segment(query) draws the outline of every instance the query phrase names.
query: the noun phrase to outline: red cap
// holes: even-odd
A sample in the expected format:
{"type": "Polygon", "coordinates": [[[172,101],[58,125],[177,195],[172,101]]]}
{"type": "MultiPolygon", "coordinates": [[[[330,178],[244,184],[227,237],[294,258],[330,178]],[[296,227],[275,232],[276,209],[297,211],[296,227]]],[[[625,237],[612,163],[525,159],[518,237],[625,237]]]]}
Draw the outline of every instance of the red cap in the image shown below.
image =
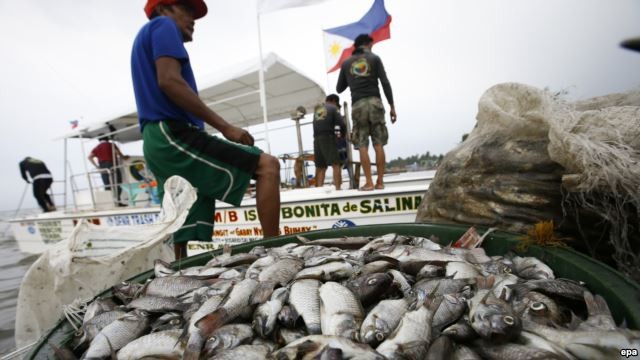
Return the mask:
{"type": "Polygon", "coordinates": [[[147,0],[147,4],[145,5],[144,10],[148,18],[150,18],[157,5],[163,4],[166,5],[171,5],[182,2],[190,6],[194,11],[194,19],[198,19],[204,17],[207,13],[208,10],[204,0],[147,0]]]}

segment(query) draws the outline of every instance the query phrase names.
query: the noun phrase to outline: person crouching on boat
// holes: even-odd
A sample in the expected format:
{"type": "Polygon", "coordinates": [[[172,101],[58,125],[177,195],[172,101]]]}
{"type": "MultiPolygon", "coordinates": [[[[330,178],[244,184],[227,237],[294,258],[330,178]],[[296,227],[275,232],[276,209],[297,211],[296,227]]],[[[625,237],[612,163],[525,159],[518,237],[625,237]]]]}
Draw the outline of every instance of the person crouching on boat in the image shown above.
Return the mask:
{"type": "Polygon", "coordinates": [[[44,212],[49,212],[57,210],[53,201],[47,192],[52,184],[53,180],[51,173],[43,161],[31,157],[27,157],[19,163],[22,178],[28,183],[33,182],[33,193],[36,200],[44,212]],[[31,177],[31,181],[28,180],[27,174],[31,177]]]}
{"type": "Polygon", "coordinates": [[[195,21],[207,15],[207,6],[203,0],[148,0],[144,9],[149,21],[139,31],[134,41],[131,62],[133,84],[140,124],[143,136],[143,153],[149,168],[157,178],[160,198],[162,197],[164,181],[171,176],[178,175],[188,180],[198,190],[198,198],[190,210],[184,225],[173,236],[176,258],[186,257],[186,244],[189,240],[212,241],[216,199],[239,206],[252,177],[256,179],[256,199],[258,214],[264,237],[278,236],[280,212],[280,166],[277,159],[254,146],[254,137],[244,129],[232,125],[204,104],[198,96],[196,84],[189,57],[183,43],[192,41],[195,21]],[[215,128],[229,141],[210,135],[203,130],[205,122],[215,128]]]}
{"type": "Polygon", "coordinates": [[[333,182],[336,190],[340,190],[342,181],[341,176],[341,164],[335,132],[337,127],[338,133],[345,127],[341,116],[337,107],[339,103],[339,97],[333,93],[325,98],[325,104],[317,105],[314,111],[313,125],[314,145],[314,150],[316,174],[316,187],[323,187],[325,176],[328,165],[332,165],[333,175],[333,182]]]}

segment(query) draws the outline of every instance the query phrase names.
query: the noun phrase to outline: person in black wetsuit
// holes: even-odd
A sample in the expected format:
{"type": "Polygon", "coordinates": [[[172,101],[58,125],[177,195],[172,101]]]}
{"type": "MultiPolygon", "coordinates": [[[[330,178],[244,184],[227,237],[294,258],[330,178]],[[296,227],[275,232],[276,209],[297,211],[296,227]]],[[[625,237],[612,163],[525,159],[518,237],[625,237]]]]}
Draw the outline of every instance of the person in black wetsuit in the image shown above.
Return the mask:
{"type": "Polygon", "coordinates": [[[22,178],[28,183],[33,183],[33,193],[39,205],[45,213],[57,210],[53,201],[47,192],[53,181],[52,175],[43,161],[31,157],[27,157],[19,163],[22,178]],[[27,172],[31,180],[31,182],[27,176],[27,172]]]}

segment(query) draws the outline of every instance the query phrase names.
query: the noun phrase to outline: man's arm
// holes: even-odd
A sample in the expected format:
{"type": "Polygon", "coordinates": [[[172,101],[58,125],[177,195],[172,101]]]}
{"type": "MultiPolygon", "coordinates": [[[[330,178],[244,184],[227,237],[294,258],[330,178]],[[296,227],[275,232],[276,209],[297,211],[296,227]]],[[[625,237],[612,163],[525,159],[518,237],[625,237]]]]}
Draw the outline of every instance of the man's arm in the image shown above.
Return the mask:
{"type": "Polygon", "coordinates": [[[189,86],[187,82],[182,78],[181,71],[181,64],[177,59],[169,57],[160,57],[156,61],[157,76],[159,87],[177,106],[201,119],[222,133],[224,137],[231,141],[247,145],[254,145],[254,138],[245,130],[232,125],[227,122],[221,117],[205,105],[194,91],[189,86]]]}
{"type": "Polygon", "coordinates": [[[88,158],[89,162],[95,167],[97,168],[99,167],[97,163],[95,161],[95,157],[93,151],[89,154],[88,158]]]}
{"type": "Polygon", "coordinates": [[[336,87],[336,91],[341,94],[348,86],[348,84],[345,73],[341,67],[336,87]]]}
{"type": "Polygon", "coordinates": [[[396,122],[397,118],[395,110],[393,95],[390,83],[387,77],[385,69],[383,64],[379,57],[376,57],[377,61],[378,75],[386,98],[390,106],[390,112],[391,122],[394,123],[396,122]]]}
{"type": "Polygon", "coordinates": [[[26,166],[25,161],[19,163],[20,170],[22,178],[28,183],[30,183],[30,182],[27,176],[26,171],[26,166]]]}

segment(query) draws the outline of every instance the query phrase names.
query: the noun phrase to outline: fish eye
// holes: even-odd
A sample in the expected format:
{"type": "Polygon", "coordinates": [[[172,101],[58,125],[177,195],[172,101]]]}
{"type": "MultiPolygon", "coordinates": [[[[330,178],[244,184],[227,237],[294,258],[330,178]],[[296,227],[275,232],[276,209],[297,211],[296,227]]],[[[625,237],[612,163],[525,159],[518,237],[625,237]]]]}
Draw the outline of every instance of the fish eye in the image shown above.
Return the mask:
{"type": "Polygon", "coordinates": [[[503,319],[504,323],[508,325],[514,325],[515,323],[515,319],[511,316],[507,316],[509,315],[503,317],[503,319]]]}
{"type": "Polygon", "coordinates": [[[83,329],[78,329],[75,333],[74,335],[77,337],[81,337],[85,334],[84,333],[83,329]]]}
{"type": "Polygon", "coordinates": [[[376,330],[375,335],[376,340],[381,341],[385,340],[384,339],[384,334],[382,332],[378,331],[377,332],[376,330]]]}
{"type": "Polygon", "coordinates": [[[180,319],[173,319],[168,322],[172,325],[179,325],[181,323],[180,319]]]}
{"type": "Polygon", "coordinates": [[[546,307],[546,305],[544,303],[540,302],[535,302],[530,305],[530,308],[535,311],[540,311],[545,309],[546,307]]]}
{"type": "Polygon", "coordinates": [[[367,281],[368,286],[369,285],[373,285],[377,283],[377,279],[375,278],[373,278],[367,281]]]}
{"type": "Polygon", "coordinates": [[[511,271],[512,271],[510,267],[506,266],[504,266],[503,269],[504,272],[507,273],[511,273],[511,271]]]}

